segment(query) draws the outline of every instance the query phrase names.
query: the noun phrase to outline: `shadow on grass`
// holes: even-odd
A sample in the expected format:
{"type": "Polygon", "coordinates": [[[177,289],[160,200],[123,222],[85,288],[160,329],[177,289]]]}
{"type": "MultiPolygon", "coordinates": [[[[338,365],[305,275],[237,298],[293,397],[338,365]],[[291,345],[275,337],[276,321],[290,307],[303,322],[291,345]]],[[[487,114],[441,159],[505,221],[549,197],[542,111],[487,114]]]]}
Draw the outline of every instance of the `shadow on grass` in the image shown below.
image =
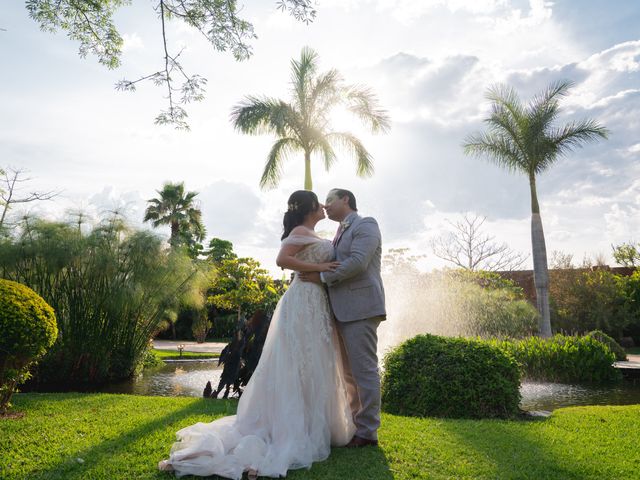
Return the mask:
{"type": "Polygon", "coordinates": [[[558,446],[550,447],[541,431],[542,424],[551,419],[541,419],[537,420],[486,420],[482,421],[452,420],[442,422],[441,428],[449,434],[468,454],[467,460],[477,466],[476,478],[507,479],[544,479],[581,480],[586,479],[584,469],[564,457],[558,459],[557,450],[558,446]]]}
{"type": "MultiPolygon", "coordinates": [[[[71,455],[59,460],[55,465],[32,472],[31,478],[54,480],[77,480],[91,478],[171,478],[168,474],[157,471],[157,462],[167,456],[172,443],[176,438],[172,436],[181,426],[181,421],[187,418],[210,415],[209,421],[222,415],[235,413],[229,410],[229,405],[221,405],[214,411],[208,411],[201,402],[196,402],[125,431],[121,431],[119,435],[109,437],[100,443],[81,450],[73,451],[71,455]],[[139,473],[143,471],[143,476],[137,476],[135,472],[139,473]],[[150,458],[148,463],[144,455],[150,458]]],[[[91,398],[89,403],[99,403],[105,399],[91,398]]]]}

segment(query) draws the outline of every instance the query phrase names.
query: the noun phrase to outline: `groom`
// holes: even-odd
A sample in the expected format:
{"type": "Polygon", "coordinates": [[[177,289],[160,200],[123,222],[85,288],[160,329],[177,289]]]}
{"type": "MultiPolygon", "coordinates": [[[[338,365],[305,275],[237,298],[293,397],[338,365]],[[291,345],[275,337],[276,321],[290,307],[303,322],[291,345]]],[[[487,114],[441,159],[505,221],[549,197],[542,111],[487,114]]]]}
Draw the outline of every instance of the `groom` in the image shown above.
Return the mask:
{"type": "Polygon", "coordinates": [[[357,214],[356,199],[351,191],[340,189],[332,189],[327,196],[324,208],[329,219],[341,223],[333,242],[339,267],[333,272],[300,274],[301,280],[326,284],[341,340],[350,403],[357,431],[347,447],[359,447],[378,444],[377,430],[380,424],[380,380],[377,355],[377,327],[386,317],[384,293],[380,272],[381,264],[381,235],[377,222],[371,217],[362,218],[357,214]]]}

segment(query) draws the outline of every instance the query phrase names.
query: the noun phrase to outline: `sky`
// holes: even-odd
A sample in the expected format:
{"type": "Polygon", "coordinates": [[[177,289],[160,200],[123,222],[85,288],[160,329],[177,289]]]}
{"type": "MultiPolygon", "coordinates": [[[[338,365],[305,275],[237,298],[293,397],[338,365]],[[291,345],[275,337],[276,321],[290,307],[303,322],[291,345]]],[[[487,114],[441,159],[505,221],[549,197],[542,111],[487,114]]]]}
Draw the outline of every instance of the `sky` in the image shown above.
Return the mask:
{"type": "MultiPolygon", "coordinates": [[[[640,240],[640,4],[637,0],[318,0],[316,21],[306,26],[277,9],[275,0],[240,0],[242,16],[253,23],[257,35],[250,60],[237,63],[229,53],[217,52],[195,32],[177,22],[169,23],[168,36],[174,51],[184,45],[183,66],[209,79],[205,101],[188,106],[190,132],[154,125],[154,118],[165,105],[163,89],[144,84],[134,93],[115,91],[114,84],[122,78],[134,78],[158,70],[162,61],[160,26],[150,2],[136,2],[119,10],[114,20],[125,41],[121,68],[109,71],[93,57],[79,58],[77,44],[62,33],[41,32],[20,1],[0,3],[0,105],[0,166],[28,169],[31,189],[60,191],[55,200],[14,209],[14,215],[39,214],[54,219],[68,219],[70,212],[82,210],[96,220],[112,209],[124,210],[132,225],[141,228],[146,203],[166,181],[184,181],[187,189],[197,191],[208,236],[231,240],[239,256],[254,256],[276,275],[282,275],[275,265],[287,197],[303,185],[302,157],[288,159],[279,188],[263,192],[257,185],[273,138],[268,135],[248,136],[235,132],[228,118],[232,107],[249,94],[289,98],[290,61],[307,45],[319,53],[321,71],[337,67],[347,82],[371,86],[392,118],[392,130],[386,135],[370,135],[354,120],[336,117],[337,125],[357,133],[374,158],[375,175],[367,179],[356,178],[354,160],[341,153],[335,166],[327,173],[316,159],[312,169],[315,190],[322,200],[333,186],[354,191],[361,215],[374,216],[380,224],[385,249],[405,247],[423,257],[421,269],[439,268],[445,264],[430,251],[429,241],[447,231],[449,224],[468,211],[486,217],[485,232],[523,254],[530,252],[530,196],[526,177],[505,172],[486,160],[465,156],[461,146],[466,136],[481,129],[489,107],[484,95],[488,87],[499,82],[514,86],[525,101],[553,81],[567,79],[576,84],[564,102],[560,122],[593,117],[610,130],[610,138],[570,153],[538,178],[538,192],[548,251],[570,253],[578,263],[586,256],[603,255],[611,263],[611,244],[640,240]]],[[[316,229],[331,239],[336,225],[325,219],[316,229]]]]}

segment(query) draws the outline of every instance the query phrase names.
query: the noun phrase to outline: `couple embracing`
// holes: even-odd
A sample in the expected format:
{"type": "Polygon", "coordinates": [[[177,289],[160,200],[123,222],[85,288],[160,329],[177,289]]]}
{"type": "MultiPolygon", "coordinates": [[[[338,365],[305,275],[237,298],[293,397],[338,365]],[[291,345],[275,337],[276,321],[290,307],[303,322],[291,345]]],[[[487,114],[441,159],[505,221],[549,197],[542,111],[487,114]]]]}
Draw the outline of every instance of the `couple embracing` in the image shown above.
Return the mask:
{"type": "Polygon", "coordinates": [[[311,191],[296,191],[290,196],[283,222],[284,230],[277,265],[295,271],[295,277],[275,309],[259,363],[238,404],[237,414],[206,423],[196,423],[177,432],[178,441],[173,446],[168,460],[160,462],[161,470],[174,470],[177,475],[219,476],[239,480],[246,471],[250,478],[286,476],[288,469],[309,468],[313,462],[325,460],[329,455],[331,446],[362,447],[377,444],[377,430],[380,424],[380,382],[377,354],[377,327],[385,317],[384,292],[380,275],[381,234],[374,218],[358,216],[355,196],[347,190],[332,189],[323,206],[311,191]],[[319,238],[314,229],[316,224],[326,216],[340,224],[333,242],[319,238]]]}

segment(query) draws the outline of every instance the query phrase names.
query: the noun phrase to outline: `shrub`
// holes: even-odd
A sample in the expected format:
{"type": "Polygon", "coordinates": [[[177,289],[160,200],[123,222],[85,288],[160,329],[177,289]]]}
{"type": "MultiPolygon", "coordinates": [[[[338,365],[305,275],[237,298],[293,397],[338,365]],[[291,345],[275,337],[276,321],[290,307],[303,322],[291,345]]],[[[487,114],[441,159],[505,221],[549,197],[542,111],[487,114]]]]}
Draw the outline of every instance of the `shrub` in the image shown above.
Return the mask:
{"type": "Polygon", "coordinates": [[[20,236],[0,244],[0,275],[27,285],[41,295],[56,311],[60,337],[39,364],[33,379],[48,388],[62,389],[83,384],[94,385],[131,376],[142,361],[150,339],[171,310],[175,310],[199,277],[193,262],[182,252],[165,248],[161,239],[148,232],[130,230],[119,217],[110,217],[87,233],[75,226],[30,219],[24,222],[20,236]]]}
{"type": "Polygon", "coordinates": [[[58,333],[55,314],[52,308],[38,295],[28,287],[12,281],[0,279],[0,413],[4,413],[10,406],[10,399],[17,385],[24,382],[29,377],[29,367],[31,363],[41,357],[55,341],[58,333]]]}
{"type": "Polygon", "coordinates": [[[558,335],[548,339],[533,337],[524,340],[502,341],[493,341],[489,342],[513,356],[520,365],[523,377],[530,380],[569,383],[601,383],[621,380],[621,375],[613,366],[615,355],[606,345],[590,336],[577,337],[558,335]]]}
{"type": "Polygon", "coordinates": [[[517,363],[507,354],[483,341],[458,338],[446,338],[427,334],[417,336],[402,343],[385,356],[382,386],[382,404],[385,411],[396,414],[414,416],[434,416],[464,418],[511,417],[519,413],[519,372],[517,363]]]}
{"type": "Polygon", "coordinates": [[[605,333],[599,330],[595,330],[588,333],[587,335],[593,338],[606,345],[614,354],[617,361],[627,361],[627,356],[626,352],[622,346],[611,337],[605,333]]]}
{"type": "Polygon", "coordinates": [[[628,279],[604,269],[587,270],[569,269],[550,272],[550,291],[551,321],[555,330],[573,334],[584,334],[593,330],[600,330],[615,338],[620,339],[631,320],[630,304],[627,300],[626,284],[628,279]]]}

